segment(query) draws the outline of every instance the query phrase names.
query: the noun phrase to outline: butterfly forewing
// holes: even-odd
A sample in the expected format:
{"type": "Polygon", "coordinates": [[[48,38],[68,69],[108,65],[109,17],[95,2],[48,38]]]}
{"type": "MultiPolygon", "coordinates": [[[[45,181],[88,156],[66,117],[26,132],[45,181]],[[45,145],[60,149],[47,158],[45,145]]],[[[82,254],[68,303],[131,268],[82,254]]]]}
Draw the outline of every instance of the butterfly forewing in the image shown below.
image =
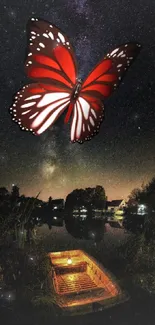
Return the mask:
{"type": "Polygon", "coordinates": [[[102,100],[106,97],[110,96],[113,90],[117,87],[125,73],[131,64],[138,54],[140,50],[141,46],[139,44],[129,43],[123,45],[108,53],[102,61],[98,64],[96,66],[93,70],[88,76],[84,82],[82,86],[81,93],[86,93],[94,96],[102,100]]]}
{"type": "Polygon", "coordinates": [[[40,134],[44,132],[47,128],[53,125],[53,124],[64,111],[68,105],[70,101],[70,92],[65,91],[57,88],[57,87],[44,84],[31,84],[22,88],[16,95],[14,103],[11,109],[10,109],[13,116],[13,120],[18,123],[23,130],[32,131],[36,134],[40,134]]]}
{"type": "Polygon", "coordinates": [[[112,90],[114,90],[119,84],[123,77],[125,73],[131,65],[139,53],[141,49],[141,45],[137,43],[129,43],[122,45],[106,55],[105,59],[111,59],[112,61],[112,66],[108,73],[111,75],[116,75],[116,81],[112,82],[112,90]]]}
{"type": "Polygon", "coordinates": [[[27,26],[28,33],[29,39],[28,53],[25,65],[27,75],[31,78],[45,83],[53,83],[67,88],[71,88],[75,85],[77,76],[77,65],[73,49],[67,37],[62,32],[62,31],[55,26],[45,21],[32,18],[29,22],[27,26]]]}

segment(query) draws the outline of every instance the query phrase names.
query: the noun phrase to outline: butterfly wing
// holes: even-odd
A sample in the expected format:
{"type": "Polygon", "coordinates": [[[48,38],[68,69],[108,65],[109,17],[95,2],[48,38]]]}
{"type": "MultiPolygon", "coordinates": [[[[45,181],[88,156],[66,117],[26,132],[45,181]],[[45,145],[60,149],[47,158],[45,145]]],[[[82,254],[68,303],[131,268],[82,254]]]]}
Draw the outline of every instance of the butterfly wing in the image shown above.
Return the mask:
{"type": "Polygon", "coordinates": [[[87,140],[89,140],[95,135],[99,132],[99,130],[101,123],[103,119],[104,106],[102,102],[99,100],[97,100],[93,97],[85,95],[81,96],[79,96],[75,103],[74,107],[72,120],[71,125],[71,142],[77,142],[82,143],[87,140]]]}
{"type": "Polygon", "coordinates": [[[75,105],[73,115],[71,129],[71,141],[73,142],[77,141],[81,143],[86,140],[90,140],[98,131],[101,123],[103,119],[103,105],[102,103],[103,99],[111,95],[111,94],[119,84],[123,77],[126,71],[129,67],[138,54],[141,46],[139,44],[130,43],[123,45],[109,53],[106,56],[93,70],[88,76],[82,85],[78,100],[75,105]],[[76,118],[77,122],[75,123],[76,118]]]}
{"type": "Polygon", "coordinates": [[[66,36],[56,27],[44,21],[32,18],[28,23],[28,35],[31,35],[28,53],[25,65],[27,76],[38,82],[36,84],[32,83],[23,88],[16,94],[13,105],[10,111],[12,114],[14,122],[15,121],[20,125],[23,130],[31,130],[36,134],[40,134],[46,130],[50,126],[54,123],[67,107],[70,102],[71,96],[77,77],[77,66],[73,50],[66,36]]]}
{"type": "Polygon", "coordinates": [[[128,43],[117,48],[111,52],[107,54],[103,60],[98,64],[96,66],[93,70],[88,76],[82,85],[81,94],[86,93],[94,96],[102,100],[106,97],[110,96],[113,90],[118,86],[124,75],[127,70],[140,51],[141,46],[140,44],[128,43]]]}
{"type": "Polygon", "coordinates": [[[70,102],[70,92],[64,90],[59,87],[53,86],[52,85],[32,83],[32,84],[27,85],[20,90],[15,97],[14,103],[12,107],[10,108],[10,112],[13,116],[13,120],[18,123],[22,130],[31,131],[35,134],[38,135],[42,133],[49,127],[53,125],[58,118],[64,111],[70,102]]]}
{"type": "Polygon", "coordinates": [[[57,85],[62,87],[71,88],[76,84],[77,74],[77,63],[74,55],[74,51],[68,39],[62,32],[62,31],[55,26],[45,21],[33,18],[28,22],[27,29],[27,33],[29,38],[29,42],[27,59],[25,63],[25,67],[27,76],[32,79],[40,82],[49,83],[53,82],[57,85]]]}

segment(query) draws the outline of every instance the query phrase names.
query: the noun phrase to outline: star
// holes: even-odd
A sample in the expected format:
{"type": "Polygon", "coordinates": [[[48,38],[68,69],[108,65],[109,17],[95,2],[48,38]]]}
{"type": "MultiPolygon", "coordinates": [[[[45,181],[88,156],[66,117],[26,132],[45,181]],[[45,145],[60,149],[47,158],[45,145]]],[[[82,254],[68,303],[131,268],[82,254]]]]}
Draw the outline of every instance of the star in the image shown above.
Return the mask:
{"type": "Polygon", "coordinates": [[[8,16],[11,18],[15,19],[17,16],[17,12],[15,10],[11,9],[8,11],[8,16]]]}
{"type": "Polygon", "coordinates": [[[139,115],[137,114],[135,114],[133,118],[136,122],[139,118],[139,115]]]}

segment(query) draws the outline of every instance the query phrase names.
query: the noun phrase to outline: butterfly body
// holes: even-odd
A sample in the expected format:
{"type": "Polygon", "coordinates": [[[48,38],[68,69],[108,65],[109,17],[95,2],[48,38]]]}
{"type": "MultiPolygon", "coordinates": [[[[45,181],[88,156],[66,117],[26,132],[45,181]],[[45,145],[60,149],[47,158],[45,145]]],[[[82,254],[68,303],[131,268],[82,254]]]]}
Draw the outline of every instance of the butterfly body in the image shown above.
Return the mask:
{"type": "Polygon", "coordinates": [[[68,109],[65,119],[65,121],[63,122],[68,123],[73,111],[75,103],[76,103],[76,101],[78,98],[80,91],[82,83],[82,80],[80,79],[79,78],[73,90],[73,92],[71,96],[71,99],[68,109]]]}
{"type": "Polygon", "coordinates": [[[67,37],[55,26],[45,21],[32,18],[28,25],[28,34],[30,34],[28,55],[25,64],[27,76],[36,81],[23,87],[16,95],[12,106],[9,111],[13,116],[13,120],[18,123],[23,130],[31,131],[37,135],[42,133],[56,122],[60,115],[67,110],[65,118],[65,124],[69,121],[71,116],[71,142],[77,142],[81,143],[92,138],[98,132],[103,119],[104,111],[103,100],[111,94],[119,84],[126,71],[139,52],[141,45],[134,43],[130,43],[122,45],[106,55],[96,66],[83,82],[78,77],[78,72],[76,60],[73,49],[67,37]]]}
{"type": "Polygon", "coordinates": [[[72,99],[73,98],[75,100],[78,98],[80,90],[81,90],[82,82],[81,78],[80,80],[79,78],[78,80],[73,91],[72,99]]]}

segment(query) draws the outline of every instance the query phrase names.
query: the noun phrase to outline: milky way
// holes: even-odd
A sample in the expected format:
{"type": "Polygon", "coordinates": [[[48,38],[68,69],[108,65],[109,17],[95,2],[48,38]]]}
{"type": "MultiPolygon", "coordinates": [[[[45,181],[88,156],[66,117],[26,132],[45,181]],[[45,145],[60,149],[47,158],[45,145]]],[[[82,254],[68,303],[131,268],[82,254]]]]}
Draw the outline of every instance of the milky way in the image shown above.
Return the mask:
{"type": "Polygon", "coordinates": [[[0,186],[10,187],[11,183],[17,183],[23,193],[30,195],[35,195],[41,190],[41,197],[46,200],[50,194],[53,197],[64,197],[75,188],[93,186],[99,184],[104,186],[109,199],[116,199],[122,197],[126,197],[133,188],[139,186],[155,175],[155,108],[155,98],[154,94],[155,84],[154,70],[155,62],[155,48],[152,43],[154,39],[154,28],[155,2],[151,0],[148,7],[144,0],[139,3],[134,0],[128,1],[123,5],[122,1],[102,0],[25,0],[21,1],[1,0],[0,5],[1,18],[0,23],[1,46],[0,55],[0,134],[1,141],[0,152],[0,186]],[[26,23],[31,16],[47,20],[59,27],[69,38],[74,48],[78,60],[79,72],[79,77],[84,78],[100,59],[111,50],[124,43],[134,41],[142,44],[143,48],[139,56],[129,70],[118,90],[105,102],[105,118],[98,136],[81,146],[77,144],[70,144],[69,140],[70,126],[63,123],[64,116],[51,128],[39,137],[20,131],[17,125],[12,123],[9,111],[14,93],[29,81],[24,72],[24,64],[27,40],[26,33],[26,23]]]}

